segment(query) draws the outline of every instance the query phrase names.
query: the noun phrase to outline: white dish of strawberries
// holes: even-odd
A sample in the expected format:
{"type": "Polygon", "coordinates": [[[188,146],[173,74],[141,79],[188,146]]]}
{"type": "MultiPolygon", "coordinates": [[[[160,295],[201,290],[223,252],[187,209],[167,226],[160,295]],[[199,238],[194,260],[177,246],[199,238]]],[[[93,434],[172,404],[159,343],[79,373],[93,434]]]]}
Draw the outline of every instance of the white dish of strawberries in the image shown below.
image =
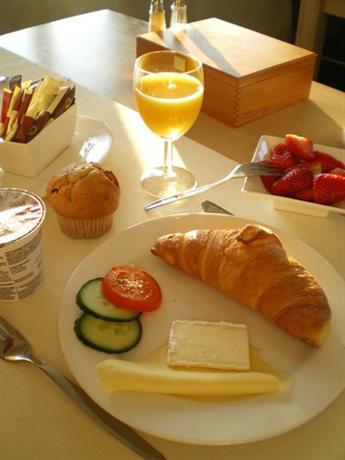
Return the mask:
{"type": "Polygon", "coordinates": [[[288,134],[283,138],[265,135],[261,136],[253,157],[252,161],[263,161],[275,164],[281,170],[281,176],[250,177],[245,179],[241,192],[263,197],[270,197],[276,209],[278,209],[323,217],[327,216],[329,212],[335,212],[345,214],[345,150],[332,147],[314,144],[312,140],[295,134],[288,134]]]}

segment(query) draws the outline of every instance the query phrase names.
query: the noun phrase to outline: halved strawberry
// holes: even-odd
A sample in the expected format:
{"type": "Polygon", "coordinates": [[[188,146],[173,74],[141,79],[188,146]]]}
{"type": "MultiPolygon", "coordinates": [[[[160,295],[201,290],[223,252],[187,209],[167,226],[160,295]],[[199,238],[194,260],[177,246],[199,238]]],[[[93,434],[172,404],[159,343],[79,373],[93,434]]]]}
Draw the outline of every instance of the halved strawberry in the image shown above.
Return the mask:
{"type": "Polygon", "coordinates": [[[314,201],[314,196],[313,187],[309,187],[309,188],[304,189],[294,194],[294,198],[305,201],[314,201]]]}
{"type": "Polygon", "coordinates": [[[345,168],[336,168],[332,170],[331,169],[330,173],[339,175],[344,176],[345,176],[345,168]]]}
{"type": "Polygon", "coordinates": [[[279,143],[272,147],[270,151],[271,156],[273,152],[278,155],[280,155],[284,153],[287,148],[287,145],[286,147],[285,143],[279,143]]]}
{"type": "Polygon", "coordinates": [[[322,204],[326,204],[330,205],[338,202],[345,198],[345,178],[344,176],[328,173],[323,173],[314,177],[314,182],[313,186],[314,196],[315,202],[322,204]]]}
{"type": "MultiPolygon", "coordinates": [[[[260,177],[265,188],[268,192],[271,192],[271,188],[273,184],[273,183],[282,176],[261,175],[260,177]]],[[[261,162],[275,165],[275,164],[272,160],[268,159],[264,159],[266,160],[261,160],[261,162]]]]}
{"type": "Polygon", "coordinates": [[[268,192],[272,192],[271,191],[272,186],[277,179],[279,179],[280,176],[269,176],[265,175],[267,176],[260,176],[262,182],[265,188],[268,192]]]}
{"type": "Polygon", "coordinates": [[[288,150],[285,144],[277,144],[276,146],[271,149],[270,156],[271,161],[272,160],[273,164],[277,165],[283,171],[296,165],[298,161],[296,157],[292,152],[288,150]]]}
{"type": "Polygon", "coordinates": [[[298,157],[305,160],[312,160],[316,157],[313,151],[313,144],[312,140],[305,137],[300,136],[292,134],[287,134],[285,138],[285,144],[289,150],[293,153],[298,157]]]}
{"type": "Polygon", "coordinates": [[[322,172],[321,163],[319,160],[315,159],[316,160],[306,161],[301,161],[303,162],[297,164],[285,172],[287,172],[295,168],[306,168],[310,170],[314,175],[319,174],[322,172]]]}
{"type": "Polygon", "coordinates": [[[339,160],[338,160],[331,155],[323,152],[315,151],[314,150],[315,156],[315,158],[321,162],[321,164],[322,172],[325,173],[329,172],[336,168],[345,168],[345,166],[343,162],[339,160]]]}
{"type": "Polygon", "coordinates": [[[277,195],[289,197],[293,197],[297,193],[303,190],[311,187],[313,183],[313,174],[309,169],[305,168],[294,168],[272,184],[271,191],[272,194],[277,195]]]}

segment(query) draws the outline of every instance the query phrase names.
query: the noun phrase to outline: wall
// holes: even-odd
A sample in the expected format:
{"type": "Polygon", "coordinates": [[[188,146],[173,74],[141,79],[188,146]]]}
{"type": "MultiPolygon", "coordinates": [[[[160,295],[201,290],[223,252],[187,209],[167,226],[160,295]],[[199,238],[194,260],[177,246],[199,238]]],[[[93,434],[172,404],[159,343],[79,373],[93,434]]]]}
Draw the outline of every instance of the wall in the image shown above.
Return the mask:
{"type": "MultiPolygon", "coordinates": [[[[0,0],[0,35],[9,32],[69,16],[106,8],[145,20],[148,19],[149,0],[0,0]]],[[[217,17],[287,41],[292,41],[291,22],[291,0],[187,0],[189,21],[193,21],[210,17],[217,17]]],[[[168,22],[170,15],[170,5],[173,0],[165,0],[168,22]]]]}

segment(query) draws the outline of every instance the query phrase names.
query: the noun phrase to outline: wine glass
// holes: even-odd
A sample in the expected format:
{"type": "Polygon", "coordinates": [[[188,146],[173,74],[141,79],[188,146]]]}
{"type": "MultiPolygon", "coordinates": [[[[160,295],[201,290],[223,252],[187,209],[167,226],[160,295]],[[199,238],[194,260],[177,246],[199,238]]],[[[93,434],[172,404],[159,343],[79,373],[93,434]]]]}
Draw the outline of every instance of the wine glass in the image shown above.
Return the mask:
{"type": "Polygon", "coordinates": [[[185,134],[195,121],[201,109],[204,89],[202,64],[194,57],[175,51],[164,50],[146,53],[136,59],[134,71],[134,89],[137,108],[144,122],[152,132],[164,140],[164,163],[144,172],[141,178],[141,184],[145,191],[159,197],[167,194],[171,194],[196,186],[195,176],[187,169],[173,165],[173,142],[185,134]]]}

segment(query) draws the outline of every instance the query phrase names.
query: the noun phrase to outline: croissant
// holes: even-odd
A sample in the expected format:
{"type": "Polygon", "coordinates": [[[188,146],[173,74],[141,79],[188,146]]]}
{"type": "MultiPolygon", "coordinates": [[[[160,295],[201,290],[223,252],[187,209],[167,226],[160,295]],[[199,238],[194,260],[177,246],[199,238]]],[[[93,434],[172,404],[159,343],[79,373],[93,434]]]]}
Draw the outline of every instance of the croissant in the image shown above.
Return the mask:
{"type": "Polygon", "coordinates": [[[173,233],[159,237],[151,250],[153,254],[160,257],[173,266],[182,270],[217,288],[226,294],[232,296],[270,320],[285,331],[312,346],[320,347],[325,339],[331,316],[330,308],[325,294],[313,276],[302,265],[287,254],[279,238],[267,228],[249,224],[239,229],[195,230],[184,233],[173,233]]]}

